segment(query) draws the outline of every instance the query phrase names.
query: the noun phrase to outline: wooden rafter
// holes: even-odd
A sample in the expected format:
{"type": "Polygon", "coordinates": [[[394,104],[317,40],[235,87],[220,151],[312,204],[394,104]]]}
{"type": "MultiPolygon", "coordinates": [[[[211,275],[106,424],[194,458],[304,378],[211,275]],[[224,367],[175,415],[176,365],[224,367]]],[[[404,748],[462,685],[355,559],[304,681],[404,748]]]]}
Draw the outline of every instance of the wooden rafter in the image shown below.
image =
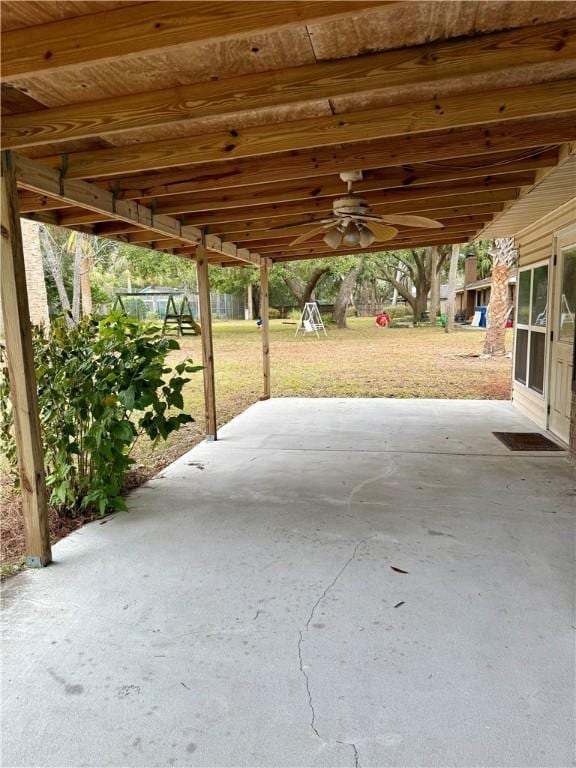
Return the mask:
{"type": "MultiPolygon", "coordinates": [[[[501,202],[516,198],[519,181],[498,177],[494,182],[478,186],[471,184],[447,185],[438,190],[434,188],[424,195],[418,188],[411,188],[395,194],[395,190],[370,197],[369,202],[376,212],[383,207],[390,213],[406,213],[438,208],[473,205],[478,203],[501,202]]],[[[251,206],[194,213],[183,217],[183,224],[205,229],[209,233],[220,234],[220,225],[234,225],[238,230],[247,225],[242,222],[257,222],[261,219],[276,219],[271,226],[294,222],[284,220],[298,216],[304,222],[323,217],[332,210],[331,198],[319,199],[265,206],[251,206]]],[[[111,222],[109,229],[105,225],[107,219],[115,217],[101,213],[95,213],[79,208],[64,210],[58,218],[59,226],[74,227],[101,224],[94,229],[95,234],[118,234],[127,231],[122,225],[111,222]]],[[[532,175],[523,179],[534,179],[532,175]]]]}
{"type": "MultiPolygon", "coordinates": [[[[226,195],[205,196],[197,195],[193,197],[182,195],[175,196],[168,202],[164,199],[157,203],[156,209],[159,213],[174,214],[197,214],[200,221],[208,211],[224,211],[231,210],[241,213],[244,208],[255,212],[258,208],[266,215],[274,215],[274,211],[281,210],[287,212],[305,212],[315,210],[330,210],[334,198],[341,197],[346,191],[346,185],[338,179],[334,183],[323,188],[319,185],[308,194],[298,193],[290,190],[284,195],[281,188],[262,188],[253,194],[247,189],[242,197],[233,195],[229,201],[226,195]]],[[[442,195],[464,193],[486,189],[501,189],[532,184],[535,177],[534,171],[528,170],[516,173],[479,174],[471,178],[464,177],[434,184],[391,185],[377,179],[354,187],[354,191],[363,193],[371,205],[415,199],[431,198],[442,195]]]]}
{"type": "Polygon", "coordinates": [[[264,178],[268,183],[310,178],[339,173],[342,169],[353,168],[367,169],[442,162],[462,163],[463,159],[485,156],[488,164],[494,155],[497,161],[502,152],[521,151],[576,140],[576,126],[573,114],[551,120],[547,117],[494,123],[489,126],[467,126],[450,130],[394,137],[388,139],[295,151],[212,163],[200,163],[196,165],[115,179],[104,184],[117,191],[119,197],[129,199],[159,197],[165,195],[230,188],[261,183],[264,178]]]}
{"type": "Polygon", "coordinates": [[[447,41],[364,56],[229,78],[212,82],[203,82],[167,89],[103,99],[81,104],[72,104],[7,116],[3,120],[3,143],[6,148],[19,148],[175,123],[185,120],[315,100],[323,100],[351,94],[439,81],[518,67],[566,61],[576,56],[576,20],[566,21],[486,35],[463,40],[447,41]]]}
{"type": "MultiPolygon", "coordinates": [[[[40,194],[46,194],[83,207],[90,211],[138,226],[157,233],[170,236],[194,245],[202,239],[202,231],[194,226],[184,225],[177,219],[163,214],[157,214],[145,206],[132,201],[116,200],[113,194],[102,188],[84,181],[63,178],[60,173],[34,161],[16,154],[11,154],[17,185],[40,194]]],[[[237,249],[234,243],[224,242],[218,238],[212,237],[207,245],[209,249],[233,258],[250,263],[259,264],[259,257],[251,255],[247,249],[237,249]]]]}
{"type": "MultiPolygon", "coordinates": [[[[384,207],[387,212],[407,212],[447,207],[460,203],[462,205],[476,201],[489,202],[513,199],[519,185],[510,180],[502,180],[502,176],[496,181],[482,185],[464,184],[445,185],[442,189],[435,188],[424,193],[417,188],[412,188],[400,191],[384,192],[368,196],[368,201],[377,214],[384,207]]],[[[198,226],[211,226],[224,223],[273,218],[281,219],[290,215],[323,215],[332,211],[332,201],[329,197],[320,200],[298,201],[276,205],[247,207],[194,213],[183,218],[184,222],[198,226]]]]}
{"type": "MultiPolygon", "coordinates": [[[[497,153],[494,157],[482,155],[468,158],[463,166],[462,160],[454,162],[447,162],[439,166],[426,164],[372,169],[365,171],[363,180],[354,184],[354,190],[358,193],[387,189],[436,184],[442,182],[464,180],[554,167],[558,159],[558,147],[553,147],[527,153],[497,153]]],[[[269,182],[220,190],[211,190],[186,194],[182,193],[163,197],[142,197],[138,200],[146,205],[175,206],[193,205],[197,199],[204,210],[313,198],[342,195],[346,187],[338,175],[332,174],[314,180],[302,179],[273,183],[269,182]]],[[[19,200],[20,209],[22,213],[62,209],[66,207],[62,201],[22,191],[19,200]]]]}
{"type": "MultiPolygon", "coordinates": [[[[382,108],[288,122],[278,125],[255,126],[244,129],[233,129],[200,137],[188,137],[70,154],[65,157],[67,178],[94,178],[127,174],[180,165],[190,165],[234,157],[252,157],[271,153],[435,131],[471,125],[489,125],[495,122],[524,119],[536,116],[574,115],[576,99],[576,78],[556,82],[513,88],[498,89],[476,94],[471,99],[470,94],[429,99],[411,104],[398,104],[382,108]]],[[[62,167],[63,159],[57,155],[43,158],[42,162],[54,168],[62,167]]]]}

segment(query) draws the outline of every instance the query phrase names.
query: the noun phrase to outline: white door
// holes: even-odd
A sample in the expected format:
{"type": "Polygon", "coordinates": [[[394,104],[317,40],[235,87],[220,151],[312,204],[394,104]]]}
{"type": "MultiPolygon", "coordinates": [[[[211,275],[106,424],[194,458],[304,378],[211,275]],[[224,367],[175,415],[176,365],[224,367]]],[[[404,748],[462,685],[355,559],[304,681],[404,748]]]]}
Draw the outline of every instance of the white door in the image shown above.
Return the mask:
{"type": "Polygon", "coordinates": [[[550,397],[549,429],[567,443],[569,434],[573,364],[576,304],[576,234],[573,229],[569,234],[558,236],[556,243],[556,261],[554,273],[553,332],[551,347],[550,397]]]}

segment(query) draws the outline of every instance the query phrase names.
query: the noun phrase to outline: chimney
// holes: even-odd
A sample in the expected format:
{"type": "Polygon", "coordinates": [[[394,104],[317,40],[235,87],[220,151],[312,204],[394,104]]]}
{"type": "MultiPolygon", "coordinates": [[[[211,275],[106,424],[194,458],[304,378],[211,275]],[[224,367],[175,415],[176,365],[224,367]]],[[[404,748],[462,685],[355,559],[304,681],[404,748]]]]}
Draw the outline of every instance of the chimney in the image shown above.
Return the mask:
{"type": "Polygon", "coordinates": [[[469,285],[477,280],[477,260],[476,255],[468,255],[465,260],[464,277],[464,281],[465,285],[469,285]]]}

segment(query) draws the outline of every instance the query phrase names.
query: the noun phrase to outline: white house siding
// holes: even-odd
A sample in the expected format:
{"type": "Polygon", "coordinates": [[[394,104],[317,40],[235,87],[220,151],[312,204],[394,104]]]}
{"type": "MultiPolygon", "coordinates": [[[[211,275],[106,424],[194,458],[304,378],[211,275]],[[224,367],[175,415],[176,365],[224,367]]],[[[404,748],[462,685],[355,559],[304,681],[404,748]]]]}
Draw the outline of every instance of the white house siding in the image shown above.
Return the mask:
{"type": "MultiPolygon", "coordinates": [[[[515,236],[519,254],[519,268],[547,260],[549,264],[549,287],[553,282],[553,268],[554,236],[562,230],[576,223],[576,197],[524,229],[515,236]]],[[[516,407],[543,429],[547,428],[547,397],[543,398],[520,384],[513,382],[513,401],[516,407]]],[[[549,377],[549,349],[545,375],[549,377]]],[[[573,420],[576,415],[572,413],[573,420]]]]}

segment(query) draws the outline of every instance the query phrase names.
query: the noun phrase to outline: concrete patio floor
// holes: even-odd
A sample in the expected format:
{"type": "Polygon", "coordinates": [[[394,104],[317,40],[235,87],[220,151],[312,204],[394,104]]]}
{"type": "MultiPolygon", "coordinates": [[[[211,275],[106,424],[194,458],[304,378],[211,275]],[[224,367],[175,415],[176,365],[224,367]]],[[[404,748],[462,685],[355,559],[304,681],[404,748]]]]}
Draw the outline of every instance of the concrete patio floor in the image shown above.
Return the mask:
{"type": "Polygon", "coordinates": [[[3,766],[263,766],[562,767],[574,764],[574,534],[576,477],[564,453],[512,454],[491,435],[491,430],[534,431],[534,427],[504,402],[281,399],[256,404],[224,428],[219,443],[203,443],[130,497],[130,512],[84,528],[56,546],[54,566],[12,578],[4,590],[2,761],[3,766]]]}

